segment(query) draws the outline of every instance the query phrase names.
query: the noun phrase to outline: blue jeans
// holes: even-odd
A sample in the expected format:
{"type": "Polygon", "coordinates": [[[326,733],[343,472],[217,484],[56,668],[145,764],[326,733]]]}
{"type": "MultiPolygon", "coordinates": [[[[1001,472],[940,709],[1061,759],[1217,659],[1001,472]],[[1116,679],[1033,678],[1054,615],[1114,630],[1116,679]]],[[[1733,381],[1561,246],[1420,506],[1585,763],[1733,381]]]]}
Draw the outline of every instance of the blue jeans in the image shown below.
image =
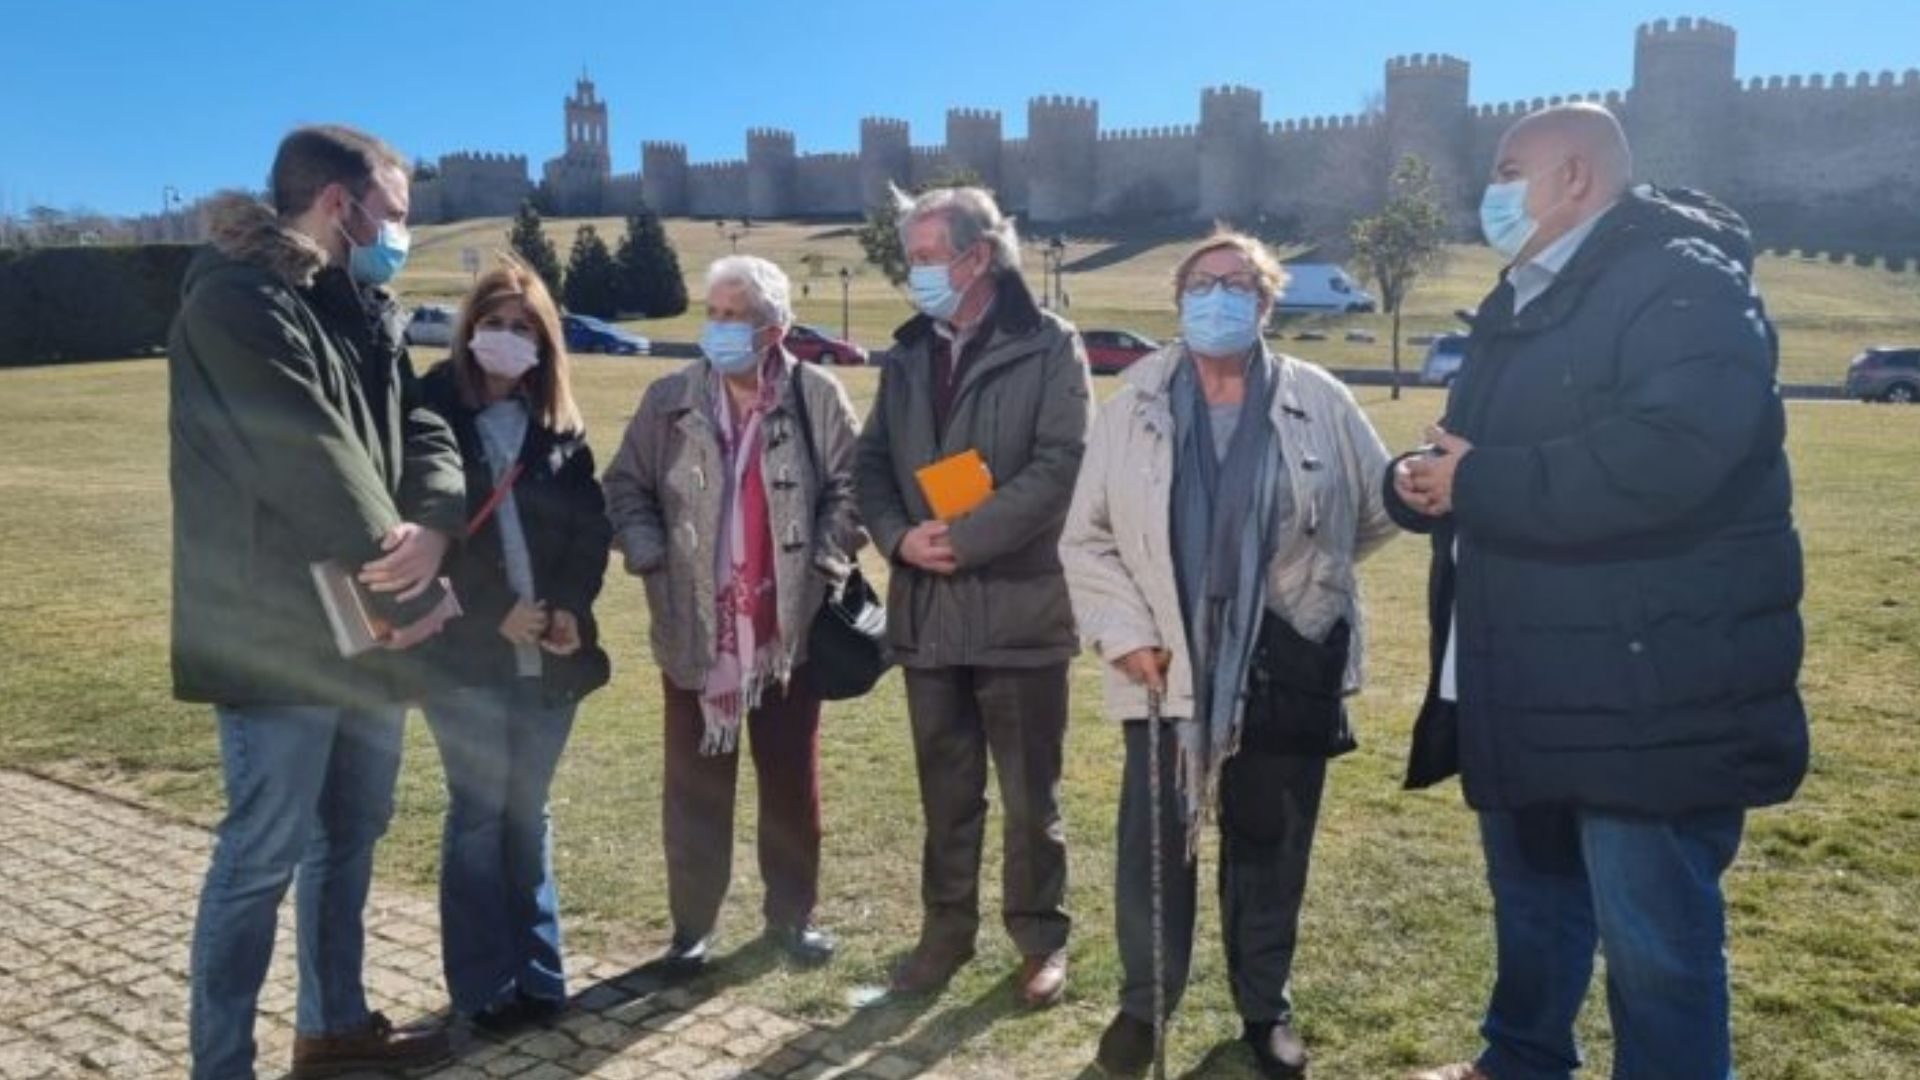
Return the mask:
{"type": "Polygon", "coordinates": [[[566,998],[557,897],[552,870],[548,793],[575,716],[575,705],[546,705],[537,679],[518,679],[515,686],[460,688],[429,700],[424,710],[441,755],[450,794],[443,835],[440,893],[443,962],[454,1009],[474,1015],[516,993],[558,1003],[566,998]]]}
{"type": "Polygon", "coordinates": [[[1488,1046],[1478,1065],[1495,1080],[1565,1080],[1582,1064],[1572,1029],[1591,982],[1596,945],[1605,955],[1607,1000],[1615,1045],[1613,1076],[1622,1080],[1732,1080],[1725,905],[1719,881],[1739,848],[1745,813],[1727,809],[1671,819],[1638,818],[1586,811],[1524,815],[1483,813],[1480,822],[1494,906],[1498,957],[1496,984],[1481,1032],[1488,1046]]]}
{"type": "Polygon", "coordinates": [[[401,751],[405,710],[398,707],[362,711],[335,707],[281,706],[216,709],[227,805],[199,903],[191,956],[190,1040],[195,1078],[252,1077],[255,1009],[273,949],[278,909],[290,882],[295,882],[298,985],[296,1028],[304,1035],[338,1034],[360,1028],[370,1017],[362,984],[363,910],[370,884],[373,848],[389,823],[401,751]]]}

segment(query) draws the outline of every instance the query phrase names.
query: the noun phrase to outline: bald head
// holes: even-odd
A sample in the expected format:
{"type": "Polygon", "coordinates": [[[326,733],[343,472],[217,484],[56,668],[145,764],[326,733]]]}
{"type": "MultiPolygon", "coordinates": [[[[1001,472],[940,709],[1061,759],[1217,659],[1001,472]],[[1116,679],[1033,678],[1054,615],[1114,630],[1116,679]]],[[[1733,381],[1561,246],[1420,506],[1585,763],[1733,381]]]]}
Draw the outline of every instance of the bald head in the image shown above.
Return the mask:
{"type": "Polygon", "coordinates": [[[1519,120],[1502,137],[1492,173],[1492,182],[1528,181],[1527,210],[1540,225],[1517,261],[1523,261],[1613,203],[1627,190],[1632,180],[1632,157],[1626,136],[1617,119],[1603,107],[1589,103],[1573,103],[1541,109],[1519,120]]]}

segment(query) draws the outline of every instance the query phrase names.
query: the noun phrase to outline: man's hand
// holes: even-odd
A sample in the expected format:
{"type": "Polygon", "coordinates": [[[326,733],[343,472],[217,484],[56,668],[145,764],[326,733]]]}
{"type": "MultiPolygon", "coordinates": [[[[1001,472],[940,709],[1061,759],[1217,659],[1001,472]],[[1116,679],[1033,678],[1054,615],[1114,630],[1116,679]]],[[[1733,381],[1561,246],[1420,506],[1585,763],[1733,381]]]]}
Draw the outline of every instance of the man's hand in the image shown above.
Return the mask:
{"type": "Polygon", "coordinates": [[[516,599],[515,604],[502,621],[498,629],[502,637],[517,646],[528,646],[537,644],[548,628],[549,618],[543,603],[516,599]]]}
{"type": "Polygon", "coordinates": [[[556,609],[550,612],[546,632],[539,643],[541,649],[555,656],[568,656],[578,651],[581,645],[577,616],[568,611],[556,609]]]}
{"type": "Polygon", "coordinates": [[[389,531],[382,541],[384,556],[365,565],[358,575],[360,582],[376,593],[398,593],[400,602],[411,600],[423,594],[439,572],[441,562],[451,542],[444,533],[405,521],[389,531]]]}
{"type": "Polygon", "coordinates": [[[1403,460],[1396,468],[1394,480],[1396,492],[1402,500],[1417,511],[1432,517],[1440,517],[1453,512],[1453,482],[1460,462],[1473,448],[1471,443],[1436,426],[1428,429],[1427,435],[1430,451],[1427,455],[1403,460]]]}
{"type": "Polygon", "coordinates": [[[1166,675],[1172,656],[1167,650],[1151,648],[1141,648],[1128,653],[1113,662],[1114,667],[1134,684],[1143,686],[1153,693],[1164,693],[1166,688],[1166,675]]]}
{"type": "Polygon", "coordinates": [[[430,612],[414,623],[391,632],[383,643],[383,647],[390,651],[405,651],[425,641],[439,633],[448,621],[462,612],[457,599],[450,588],[440,603],[430,612]]]}
{"type": "Polygon", "coordinates": [[[947,524],[939,521],[926,521],[915,526],[907,532],[901,541],[898,552],[900,559],[910,565],[934,574],[951,575],[957,571],[957,560],[950,543],[947,524]]]}

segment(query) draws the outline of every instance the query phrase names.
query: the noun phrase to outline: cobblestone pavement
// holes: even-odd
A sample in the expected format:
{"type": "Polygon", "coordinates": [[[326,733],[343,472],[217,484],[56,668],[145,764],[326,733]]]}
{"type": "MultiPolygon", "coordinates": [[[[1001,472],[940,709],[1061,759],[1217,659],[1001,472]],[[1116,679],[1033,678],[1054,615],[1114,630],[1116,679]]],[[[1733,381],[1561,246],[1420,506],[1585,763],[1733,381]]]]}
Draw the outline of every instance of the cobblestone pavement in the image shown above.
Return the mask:
{"type": "MultiPolygon", "coordinates": [[[[209,832],[116,800],[20,772],[0,770],[0,1077],[168,1077],[186,1074],[187,962],[193,907],[211,844],[209,832]]],[[[462,1080],[501,1077],[535,1080],[578,1076],[701,1080],[726,1077],[807,1080],[836,1076],[934,1080],[933,1074],[898,1048],[847,1045],[833,1032],[726,999],[723,972],[691,986],[664,989],[636,963],[574,955],[574,1007],[555,1025],[500,1042],[459,1035],[454,1062],[425,1075],[462,1080]]],[[[435,906],[427,900],[376,888],[369,906],[366,980],[373,1005],[403,1023],[443,1008],[435,906]]],[[[291,902],[286,904],[257,1028],[262,1076],[278,1075],[290,1058],[294,1001],[291,902]]]]}

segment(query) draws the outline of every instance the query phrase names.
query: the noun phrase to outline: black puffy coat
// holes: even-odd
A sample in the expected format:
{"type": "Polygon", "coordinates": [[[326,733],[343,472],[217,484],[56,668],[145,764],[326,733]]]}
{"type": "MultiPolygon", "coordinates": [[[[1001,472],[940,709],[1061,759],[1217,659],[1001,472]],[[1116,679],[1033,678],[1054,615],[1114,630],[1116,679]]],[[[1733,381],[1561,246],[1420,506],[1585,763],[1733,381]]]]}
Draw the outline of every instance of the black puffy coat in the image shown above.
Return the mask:
{"type": "Polygon", "coordinates": [[[1784,410],[1776,386],[1777,340],[1750,279],[1751,247],[1739,218],[1698,193],[1641,188],[1609,210],[1551,287],[1516,316],[1505,280],[1480,304],[1443,425],[1475,445],[1458,466],[1451,515],[1436,522],[1410,510],[1387,483],[1389,507],[1403,526],[1432,534],[1431,612],[1435,677],[1418,729],[1411,783],[1430,782],[1457,763],[1469,803],[1484,810],[1552,805],[1654,815],[1778,803],[1794,793],[1808,763],[1807,719],[1796,684],[1802,656],[1802,555],[1793,522],[1784,410]],[[1437,702],[1437,674],[1453,612],[1458,618],[1458,712],[1437,702]]]}
{"type": "MultiPolygon", "coordinates": [[[[582,647],[566,658],[542,652],[543,685],[550,700],[575,701],[607,683],[610,671],[592,609],[604,581],[612,533],[590,449],[583,436],[558,434],[530,417],[513,494],[530,555],[537,598],[551,610],[567,610],[577,617],[582,647]]],[[[496,511],[469,537],[456,541],[443,567],[465,612],[419,649],[421,692],[465,686],[505,685],[517,678],[513,647],[497,630],[517,599],[508,583],[496,511]]],[[[420,379],[426,405],[446,418],[458,442],[466,472],[468,517],[485,507],[495,487],[473,409],[462,402],[450,363],[442,363],[420,379]]]]}

